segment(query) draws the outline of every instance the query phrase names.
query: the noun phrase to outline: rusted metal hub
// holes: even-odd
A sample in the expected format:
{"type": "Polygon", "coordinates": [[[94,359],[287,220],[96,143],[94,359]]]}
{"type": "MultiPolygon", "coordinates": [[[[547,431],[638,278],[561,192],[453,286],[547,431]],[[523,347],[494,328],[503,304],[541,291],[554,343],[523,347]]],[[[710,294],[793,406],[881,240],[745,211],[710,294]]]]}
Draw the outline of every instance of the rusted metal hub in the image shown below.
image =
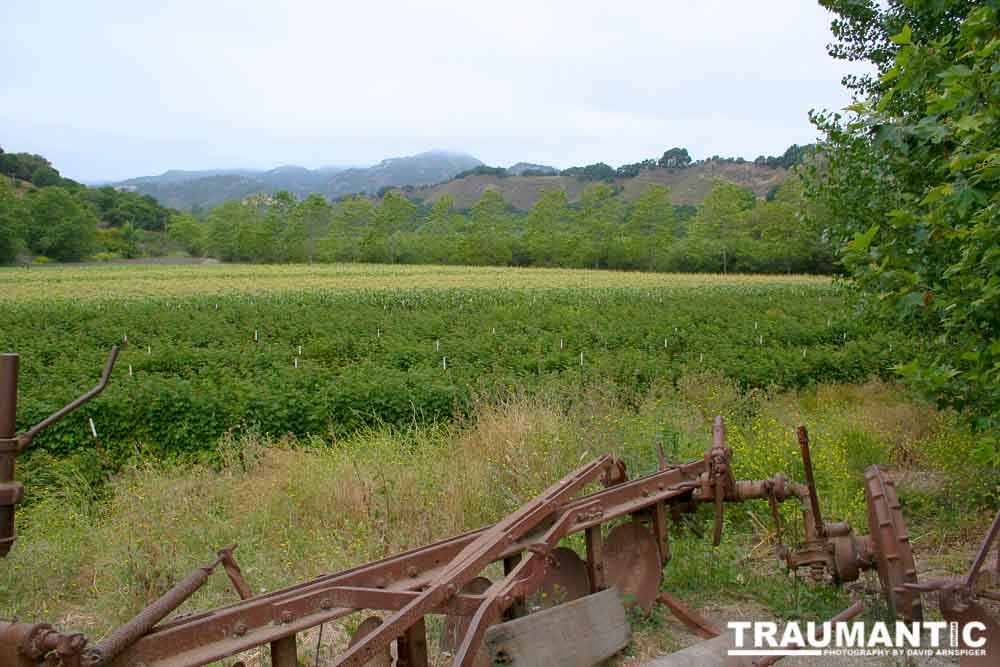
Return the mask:
{"type": "Polygon", "coordinates": [[[51,625],[44,623],[29,624],[0,622],[0,665],[18,667],[39,664],[50,657],[66,667],[79,667],[81,654],[88,640],[81,634],[65,634],[55,631],[51,625]]]}

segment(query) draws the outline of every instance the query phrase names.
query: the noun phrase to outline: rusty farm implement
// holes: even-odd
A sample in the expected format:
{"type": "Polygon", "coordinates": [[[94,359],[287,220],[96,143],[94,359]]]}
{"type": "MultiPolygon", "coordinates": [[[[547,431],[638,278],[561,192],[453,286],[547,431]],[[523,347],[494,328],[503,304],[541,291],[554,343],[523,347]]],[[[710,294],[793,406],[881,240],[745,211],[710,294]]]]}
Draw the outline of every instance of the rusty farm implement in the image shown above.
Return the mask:
{"type": "MultiPolygon", "coordinates": [[[[218,661],[237,667],[240,654],[266,645],[274,667],[298,665],[297,634],[358,612],[380,612],[361,621],[348,647],[328,663],[335,666],[392,665],[424,667],[432,661],[426,620],[433,615],[445,617],[438,650],[455,667],[552,664],[591,665],[617,652],[629,641],[625,607],[646,613],[658,599],[701,637],[719,634],[713,625],[660,589],[663,569],[671,560],[671,531],[683,523],[683,517],[704,505],[711,507],[714,545],[722,541],[726,505],[754,500],[767,502],[773,518],[779,558],[786,566],[838,584],[857,580],[863,571],[876,571],[889,609],[900,619],[922,620],[921,595],[937,591],[946,620],[986,622],[993,646],[1000,641],[997,620],[979,601],[1000,597],[982,583],[997,587],[1000,564],[987,564],[1000,532],[1000,517],[994,522],[967,577],[920,583],[894,484],[883,469],[873,465],[864,476],[870,534],[858,535],[848,523],[824,521],[817,495],[806,429],[797,430],[806,479],[797,483],[780,474],[764,480],[735,480],[724,422],[716,418],[711,445],[701,459],[669,464],[661,453],[656,471],[630,480],[622,461],[605,454],[574,470],[497,523],[377,561],[255,596],[235,560],[232,547],[220,550],[214,560],[183,579],[127,623],[96,643],[41,622],[0,621],[0,667],[63,665],[67,667],[192,667],[218,661]],[[174,611],[194,594],[220,566],[241,598],[224,607],[170,618],[174,611]],[[802,507],[804,538],[795,547],[785,546],[779,503],[796,502],[802,507]],[[566,537],[581,535],[579,551],[566,545],[566,537]]],[[[15,458],[36,434],[98,394],[107,383],[118,351],[113,348],[99,385],[23,434],[15,434],[18,357],[10,354],[0,358],[0,547],[5,555],[14,542],[13,513],[24,492],[13,476],[15,458]]],[[[842,614],[844,619],[861,611],[857,604],[842,614]]]]}

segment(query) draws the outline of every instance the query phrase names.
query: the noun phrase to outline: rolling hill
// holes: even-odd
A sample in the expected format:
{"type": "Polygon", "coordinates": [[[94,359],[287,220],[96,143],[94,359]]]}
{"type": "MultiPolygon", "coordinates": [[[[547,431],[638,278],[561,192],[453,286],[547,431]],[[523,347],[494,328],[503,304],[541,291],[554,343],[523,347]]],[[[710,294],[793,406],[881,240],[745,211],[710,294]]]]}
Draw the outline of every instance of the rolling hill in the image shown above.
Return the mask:
{"type": "Polygon", "coordinates": [[[376,194],[381,188],[428,185],[445,181],[466,170],[482,164],[477,158],[463,153],[443,151],[430,151],[411,156],[387,159],[374,166],[363,168],[343,168],[329,167],[313,170],[298,166],[284,166],[266,171],[240,169],[195,171],[170,170],[160,175],[135,178],[112,184],[152,196],[165,206],[186,210],[196,207],[211,208],[229,199],[239,199],[258,192],[273,193],[284,190],[302,198],[314,192],[332,198],[353,193],[376,194]]]}
{"type": "MultiPolygon", "coordinates": [[[[682,168],[658,168],[642,172],[636,177],[616,177],[612,183],[622,189],[626,200],[634,199],[650,184],[664,185],[670,189],[671,200],[676,204],[696,204],[702,201],[716,180],[727,180],[750,190],[762,198],[770,189],[784,182],[789,173],[787,169],[751,163],[739,163],[710,160],[682,168]]],[[[432,203],[447,193],[454,199],[456,207],[462,209],[471,207],[487,188],[496,189],[508,204],[524,211],[532,206],[543,190],[563,189],[571,202],[579,199],[580,194],[591,182],[572,176],[559,175],[543,176],[505,176],[474,174],[435,185],[419,188],[406,193],[411,199],[432,203]]]]}

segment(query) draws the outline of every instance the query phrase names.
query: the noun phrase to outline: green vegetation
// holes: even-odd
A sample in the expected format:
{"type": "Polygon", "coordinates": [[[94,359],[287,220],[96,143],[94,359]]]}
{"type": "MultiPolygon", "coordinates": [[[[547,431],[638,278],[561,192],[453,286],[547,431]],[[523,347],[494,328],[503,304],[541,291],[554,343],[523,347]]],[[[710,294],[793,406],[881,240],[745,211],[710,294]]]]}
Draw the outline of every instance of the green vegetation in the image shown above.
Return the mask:
{"type": "MultiPolygon", "coordinates": [[[[506,203],[498,191],[488,187],[468,210],[458,210],[449,194],[437,197],[433,204],[414,203],[397,190],[380,191],[378,200],[354,195],[331,204],[317,193],[300,200],[294,192],[258,193],[226,201],[209,212],[182,213],[161,207],[151,196],[109,187],[87,188],[65,178],[51,184],[17,180],[19,175],[39,170],[36,164],[49,164],[40,156],[4,153],[9,180],[0,178],[0,263],[10,263],[27,250],[45,260],[124,259],[173,253],[236,262],[373,262],[417,264],[572,267],[654,271],[757,272],[832,272],[832,258],[815,222],[801,214],[806,208],[797,179],[771,188],[766,201],[724,179],[716,180],[700,207],[673,204],[668,189],[653,182],[632,195],[613,183],[617,173],[605,164],[599,174],[583,167],[576,176],[587,185],[572,204],[563,189],[544,190],[528,211],[518,211],[506,203]]],[[[678,170],[691,166],[687,150],[674,148],[649,165],[678,170]]],[[[462,174],[506,178],[506,170],[479,166],[462,174]]],[[[164,175],[168,185],[187,181],[164,175]]],[[[217,173],[203,178],[225,178],[217,173]]]]}
{"type": "Polygon", "coordinates": [[[813,172],[810,186],[818,206],[827,212],[832,234],[841,243],[845,264],[869,306],[895,317],[902,326],[925,333],[932,346],[900,368],[906,379],[940,404],[961,409],[995,446],[985,445],[978,455],[996,457],[1000,414],[1000,241],[1000,37],[997,32],[1000,9],[995,2],[948,1],[890,2],[886,3],[827,0],[822,3],[836,12],[834,57],[871,62],[878,69],[875,76],[847,80],[849,87],[865,97],[848,109],[848,115],[820,114],[813,119],[828,137],[822,148],[827,163],[813,172]]]}
{"type": "Polygon", "coordinates": [[[163,232],[169,219],[180,214],[160,206],[152,197],[109,187],[89,188],[64,177],[41,156],[23,153],[5,153],[0,148],[0,264],[13,263],[25,251],[48,260],[67,262],[89,259],[98,252],[107,257],[126,258],[165,253],[163,232]]]}
{"type": "MultiPolygon", "coordinates": [[[[94,448],[86,419],[94,418],[106,466],[118,467],[139,448],[157,458],[192,459],[215,456],[211,444],[228,429],[250,423],[268,433],[348,435],[369,425],[444,422],[467,413],[473,403],[517,393],[573,396],[583,386],[601,386],[622,397],[641,394],[658,383],[674,383],[690,372],[717,371],[744,387],[803,387],[819,382],[850,382],[890,373],[891,366],[917,349],[909,337],[848,314],[838,289],[822,282],[734,281],[697,285],[650,283],[648,287],[523,290],[449,288],[400,292],[375,289],[378,272],[357,275],[360,290],[305,292],[308,269],[294,291],[223,295],[218,292],[245,279],[265,280],[262,268],[216,283],[208,266],[180,272],[162,271],[166,283],[190,275],[201,294],[120,299],[111,290],[126,294],[143,275],[140,269],[107,270],[91,267],[82,271],[98,293],[83,283],[68,283],[73,299],[52,298],[64,280],[58,269],[20,271],[44,299],[13,299],[3,309],[18,326],[3,329],[0,347],[23,354],[23,379],[19,416],[23,424],[33,423],[90,384],[110,345],[127,336],[128,344],[104,396],[38,438],[32,453],[63,457],[94,448]]],[[[492,281],[519,280],[513,268],[493,274],[492,281]]]]}
{"type": "Polygon", "coordinates": [[[227,202],[211,212],[201,233],[190,219],[176,217],[170,227],[171,236],[196,255],[204,254],[227,261],[264,262],[330,261],[429,264],[572,267],[654,271],[756,272],[832,272],[833,262],[817,226],[800,213],[806,206],[798,181],[787,181],[769,201],[758,201],[753,193],[720,179],[694,214],[672,204],[667,188],[649,184],[637,198],[627,202],[618,189],[603,182],[584,188],[579,203],[569,203],[563,190],[545,191],[526,214],[509,208],[496,190],[487,189],[469,211],[458,211],[448,195],[441,196],[432,206],[417,206],[397,192],[389,192],[378,202],[355,196],[330,205],[316,195],[298,203],[288,192],[227,202]]]}
{"type": "MultiPolygon", "coordinates": [[[[451,425],[378,427],[346,437],[269,438],[252,429],[218,442],[219,463],[213,467],[165,465],[140,454],[122,474],[100,487],[67,463],[38,465],[27,485],[31,504],[19,511],[19,540],[0,573],[0,615],[54,621],[97,637],[131,616],[196,567],[206,564],[219,546],[238,543],[237,559],[255,590],[272,589],[420,545],[497,520],[586,459],[608,451],[626,460],[631,476],[650,472],[657,464],[654,442],[661,440],[674,461],[700,457],[709,443],[712,414],[726,417],[739,478],[779,472],[802,478],[793,428],[800,421],[810,425],[825,516],[857,520],[864,509],[858,481],[864,467],[874,461],[899,465],[898,488],[910,521],[910,539],[922,559],[972,535],[981,527],[963,515],[991,488],[989,473],[964,461],[975,442],[951,417],[910,401],[883,384],[819,386],[798,392],[743,391],[718,373],[694,373],[672,385],[664,382],[624,400],[596,384],[567,396],[524,398],[476,405],[469,417],[451,425]]],[[[822,619],[848,605],[844,592],[782,574],[773,556],[766,502],[727,506],[724,546],[712,550],[709,535],[698,536],[683,527],[690,523],[710,533],[711,508],[671,529],[674,558],[665,570],[664,588],[712,614],[720,604],[785,618],[822,619]]],[[[664,631],[665,610],[637,623],[633,654],[644,656],[676,648],[672,633],[664,631]]],[[[237,599],[224,575],[218,574],[179,611],[197,611],[237,599]]],[[[961,572],[968,566],[963,558],[935,563],[939,572],[961,572]]],[[[325,633],[342,649],[347,639],[339,624],[325,633]]],[[[801,524],[791,504],[786,512],[791,531],[801,524]]],[[[303,655],[311,661],[316,635],[305,640],[303,655]]]]}

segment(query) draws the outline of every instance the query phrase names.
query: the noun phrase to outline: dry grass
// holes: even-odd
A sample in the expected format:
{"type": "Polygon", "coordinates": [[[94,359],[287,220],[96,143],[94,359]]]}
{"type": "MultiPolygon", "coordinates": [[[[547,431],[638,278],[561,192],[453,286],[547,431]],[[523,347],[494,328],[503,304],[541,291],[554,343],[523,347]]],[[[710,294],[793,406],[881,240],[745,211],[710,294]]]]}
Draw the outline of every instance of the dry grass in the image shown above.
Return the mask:
{"type": "Polygon", "coordinates": [[[830,285],[830,278],[815,276],[712,274],[668,274],[560,269],[448,266],[342,264],[308,265],[250,265],[228,264],[178,265],[115,265],[47,266],[27,268],[0,268],[0,301],[27,301],[66,298],[75,300],[140,299],[211,294],[269,294],[289,292],[347,292],[381,290],[442,290],[456,288],[549,289],[554,288],[624,288],[693,287],[711,285],[830,285]]]}

